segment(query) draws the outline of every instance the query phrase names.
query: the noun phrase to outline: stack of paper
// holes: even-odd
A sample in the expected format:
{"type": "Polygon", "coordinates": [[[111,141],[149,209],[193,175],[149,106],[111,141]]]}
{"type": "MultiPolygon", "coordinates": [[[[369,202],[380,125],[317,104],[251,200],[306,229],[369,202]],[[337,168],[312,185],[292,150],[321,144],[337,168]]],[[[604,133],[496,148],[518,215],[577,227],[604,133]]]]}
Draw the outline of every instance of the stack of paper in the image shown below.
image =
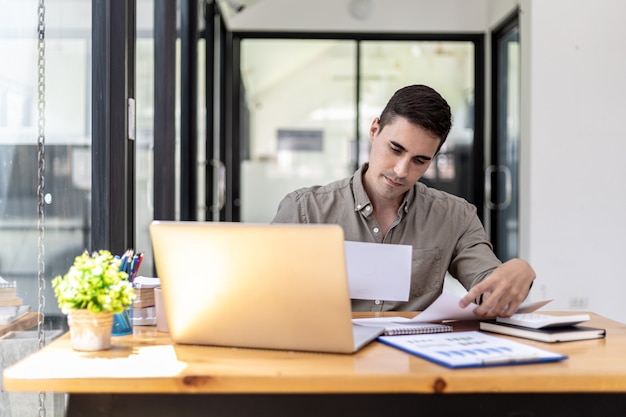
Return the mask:
{"type": "Polygon", "coordinates": [[[24,305],[18,306],[0,306],[0,325],[6,325],[11,323],[15,321],[30,311],[30,306],[24,305]]]}
{"type": "Polygon", "coordinates": [[[139,276],[132,282],[135,289],[135,299],[133,303],[133,325],[156,325],[156,313],[154,293],[154,289],[160,285],[160,280],[158,278],[139,276]]]}
{"type": "Polygon", "coordinates": [[[23,304],[23,299],[18,297],[17,294],[16,282],[9,282],[5,280],[0,277],[0,306],[19,306],[23,304]]]}

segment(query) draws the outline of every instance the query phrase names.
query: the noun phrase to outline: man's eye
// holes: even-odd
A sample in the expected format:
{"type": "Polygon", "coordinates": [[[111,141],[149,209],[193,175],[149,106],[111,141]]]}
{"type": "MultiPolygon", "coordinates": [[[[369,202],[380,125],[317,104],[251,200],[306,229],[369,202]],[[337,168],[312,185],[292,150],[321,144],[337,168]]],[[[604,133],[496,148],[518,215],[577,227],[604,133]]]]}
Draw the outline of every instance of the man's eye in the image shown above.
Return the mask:
{"type": "Polygon", "coordinates": [[[390,148],[392,152],[397,153],[401,152],[400,151],[400,149],[392,146],[390,148]]]}

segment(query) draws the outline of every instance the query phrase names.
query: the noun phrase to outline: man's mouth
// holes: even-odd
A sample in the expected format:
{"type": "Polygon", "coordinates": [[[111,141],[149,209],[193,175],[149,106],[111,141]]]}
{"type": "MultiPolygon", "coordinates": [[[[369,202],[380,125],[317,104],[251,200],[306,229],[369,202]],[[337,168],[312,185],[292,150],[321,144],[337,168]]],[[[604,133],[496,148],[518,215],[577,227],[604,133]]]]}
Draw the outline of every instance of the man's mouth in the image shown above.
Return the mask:
{"type": "Polygon", "coordinates": [[[394,180],[387,176],[384,176],[384,178],[387,183],[388,184],[393,187],[401,187],[404,185],[403,182],[398,182],[394,180]]]}

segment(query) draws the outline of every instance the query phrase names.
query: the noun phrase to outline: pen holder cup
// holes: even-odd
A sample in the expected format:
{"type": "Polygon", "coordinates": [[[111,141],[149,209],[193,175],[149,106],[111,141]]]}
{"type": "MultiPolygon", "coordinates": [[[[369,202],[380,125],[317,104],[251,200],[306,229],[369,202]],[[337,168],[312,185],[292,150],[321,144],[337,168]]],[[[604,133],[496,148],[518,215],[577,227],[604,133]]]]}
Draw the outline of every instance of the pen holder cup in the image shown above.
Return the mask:
{"type": "Polygon", "coordinates": [[[133,333],[133,329],[132,318],[133,315],[132,306],[128,309],[126,309],[120,313],[116,313],[113,317],[113,321],[112,336],[119,336],[131,334],[133,333]]]}

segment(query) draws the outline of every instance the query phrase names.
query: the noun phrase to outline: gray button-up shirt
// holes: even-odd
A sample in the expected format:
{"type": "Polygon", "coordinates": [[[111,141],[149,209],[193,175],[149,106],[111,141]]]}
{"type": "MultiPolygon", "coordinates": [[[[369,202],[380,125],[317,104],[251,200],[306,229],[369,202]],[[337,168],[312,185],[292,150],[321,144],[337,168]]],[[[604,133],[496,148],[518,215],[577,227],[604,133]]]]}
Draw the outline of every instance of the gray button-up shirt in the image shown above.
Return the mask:
{"type": "Polygon", "coordinates": [[[272,223],[330,223],[342,226],[346,240],[368,242],[412,245],[412,270],[409,302],[377,300],[352,300],[352,311],[422,311],[442,293],[446,270],[467,289],[484,279],[501,263],[493,253],[492,246],[477,215],[475,207],[463,199],[426,186],[418,182],[406,193],[395,220],[387,234],[383,235],[372,213],[373,208],[362,182],[362,176],[367,168],[366,163],[352,176],[327,185],[304,188],[291,192],[281,202],[272,223]]]}

